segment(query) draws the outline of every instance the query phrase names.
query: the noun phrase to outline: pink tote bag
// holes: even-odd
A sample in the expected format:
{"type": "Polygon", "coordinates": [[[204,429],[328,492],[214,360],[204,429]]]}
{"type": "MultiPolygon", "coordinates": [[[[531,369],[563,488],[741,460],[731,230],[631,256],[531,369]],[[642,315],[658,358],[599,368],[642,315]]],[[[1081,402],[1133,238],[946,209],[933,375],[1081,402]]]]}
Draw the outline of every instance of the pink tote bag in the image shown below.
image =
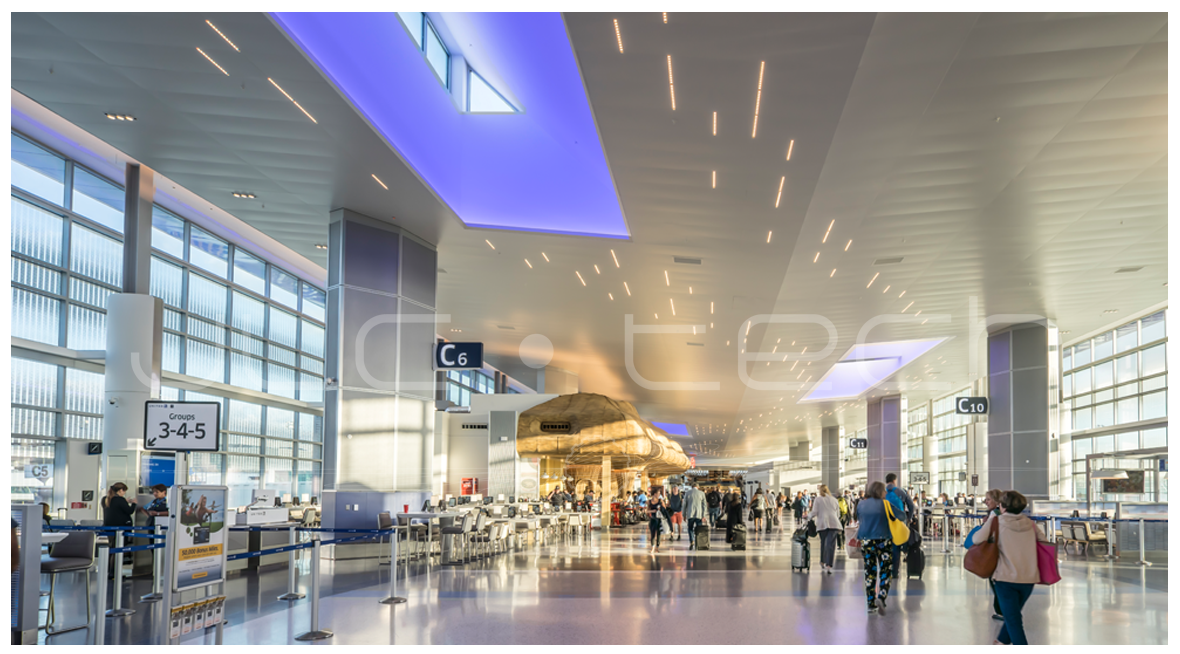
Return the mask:
{"type": "Polygon", "coordinates": [[[1058,564],[1056,556],[1056,545],[1051,543],[1037,542],[1037,559],[1041,585],[1051,585],[1056,583],[1062,579],[1058,570],[1058,564]]]}

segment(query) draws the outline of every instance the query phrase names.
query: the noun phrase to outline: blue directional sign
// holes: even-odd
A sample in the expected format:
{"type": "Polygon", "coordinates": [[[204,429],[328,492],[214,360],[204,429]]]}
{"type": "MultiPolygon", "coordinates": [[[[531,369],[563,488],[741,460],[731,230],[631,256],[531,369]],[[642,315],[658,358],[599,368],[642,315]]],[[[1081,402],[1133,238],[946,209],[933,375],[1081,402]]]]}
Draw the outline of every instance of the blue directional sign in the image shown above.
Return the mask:
{"type": "Polygon", "coordinates": [[[448,342],[435,344],[434,370],[450,370],[479,369],[483,367],[483,343],[461,343],[448,342]]]}

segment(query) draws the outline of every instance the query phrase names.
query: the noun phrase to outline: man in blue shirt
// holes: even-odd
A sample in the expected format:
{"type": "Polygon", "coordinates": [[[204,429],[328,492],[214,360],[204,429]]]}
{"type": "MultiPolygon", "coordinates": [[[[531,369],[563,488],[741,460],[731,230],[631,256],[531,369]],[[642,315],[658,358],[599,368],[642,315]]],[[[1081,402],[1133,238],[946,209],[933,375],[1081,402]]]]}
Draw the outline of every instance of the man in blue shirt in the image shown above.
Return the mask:
{"type": "Polygon", "coordinates": [[[645,492],[641,490],[638,495],[637,502],[639,506],[645,508],[647,503],[647,496],[645,492]]]}
{"type": "MultiPolygon", "coordinates": [[[[908,493],[897,484],[897,474],[889,472],[886,476],[887,501],[891,500],[895,497],[899,499],[904,510],[903,515],[895,515],[895,518],[902,520],[904,524],[909,525],[910,521],[916,512],[913,502],[908,493]]],[[[894,562],[893,571],[893,577],[898,579],[900,567],[900,546],[894,544],[893,549],[893,558],[894,562]]]]}

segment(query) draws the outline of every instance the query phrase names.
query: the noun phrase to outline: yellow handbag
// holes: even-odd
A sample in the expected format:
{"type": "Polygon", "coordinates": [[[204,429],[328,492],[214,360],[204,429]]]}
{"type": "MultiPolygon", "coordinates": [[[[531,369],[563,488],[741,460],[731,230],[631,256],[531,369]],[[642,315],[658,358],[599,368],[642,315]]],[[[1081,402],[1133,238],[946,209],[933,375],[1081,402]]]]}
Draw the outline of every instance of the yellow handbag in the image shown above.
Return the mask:
{"type": "Polygon", "coordinates": [[[884,504],[889,526],[894,544],[900,546],[905,545],[909,539],[910,531],[907,525],[902,521],[895,518],[889,501],[885,499],[884,504]]]}

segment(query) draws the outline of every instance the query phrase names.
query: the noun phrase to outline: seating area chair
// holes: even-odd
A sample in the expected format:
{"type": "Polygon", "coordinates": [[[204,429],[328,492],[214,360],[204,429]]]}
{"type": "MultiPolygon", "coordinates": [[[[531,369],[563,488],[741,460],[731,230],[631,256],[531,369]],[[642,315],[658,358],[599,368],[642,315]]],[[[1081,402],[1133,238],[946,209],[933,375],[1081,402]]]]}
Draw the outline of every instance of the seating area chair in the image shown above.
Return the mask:
{"type": "MultiPolygon", "coordinates": [[[[314,528],[320,526],[319,517],[317,511],[313,508],[308,507],[304,511],[300,526],[304,528],[314,528]]],[[[311,532],[301,531],[299,538],[303,541],[310,540],[312,536],[311,532]]]]}
{"type": "Polygon", "coordinates": [[[450,560],[447,563],[451,565],[457,565],[461,562],[466,562],[468,553],[468,539],[474,527],[474,521],[471,513],[467,513],[463,518],[460,524],[444,527],[440,530],[442,536],[451,536],[450,560]],[[454,551],[456,545],[456,541],[462,541],[463,556],[462,561],[455,560],[454,551]]]}
{"type": "MultiPolygon", "coordinates": [[[[394,525],[390,512],[386,511],[378,513],[377,518],[377,529],[382,530],[391,529],[394,525]]],[[[388,551],[384,546],[388,541],[386,535],[383,534],[378,536],[378,543],[381,546],[378,553],[378,565],[384,565],[391,564],[391,560],[383,560],[384,553],[388,551]]],[[[392,537],[396,537],[395,533],[392,537]]]]}
{"type": "Polygon", "coordinates": [[[50,530],[57,528],[65,528],[77,526],[76,520],[64,519],[51,519],[48,524],[50,530]]]}
{"type": "MultiPolygon", "coordinates": [[[[95,548],[96,536],[95,532],[72,532],[64,539],[52,547],[51,554],[41,556],[41,573],[50,575],[50,587],[48,612],[46,624],[46,635],[54,635],[88,627],[91,619],[91,595],[90,570],[96,565],[95,548]],[[71,626],[54,629],[55,614],[55,598],[56,580],[58,575],[70,572],[82,572],[85,578],[86,592],[86,622],[71,626]]],[[[116,581],[115,592],[120,592],[121,584],[116,581]]],[[[97,619],[104,619],[102,615],[97,619]]]]}

